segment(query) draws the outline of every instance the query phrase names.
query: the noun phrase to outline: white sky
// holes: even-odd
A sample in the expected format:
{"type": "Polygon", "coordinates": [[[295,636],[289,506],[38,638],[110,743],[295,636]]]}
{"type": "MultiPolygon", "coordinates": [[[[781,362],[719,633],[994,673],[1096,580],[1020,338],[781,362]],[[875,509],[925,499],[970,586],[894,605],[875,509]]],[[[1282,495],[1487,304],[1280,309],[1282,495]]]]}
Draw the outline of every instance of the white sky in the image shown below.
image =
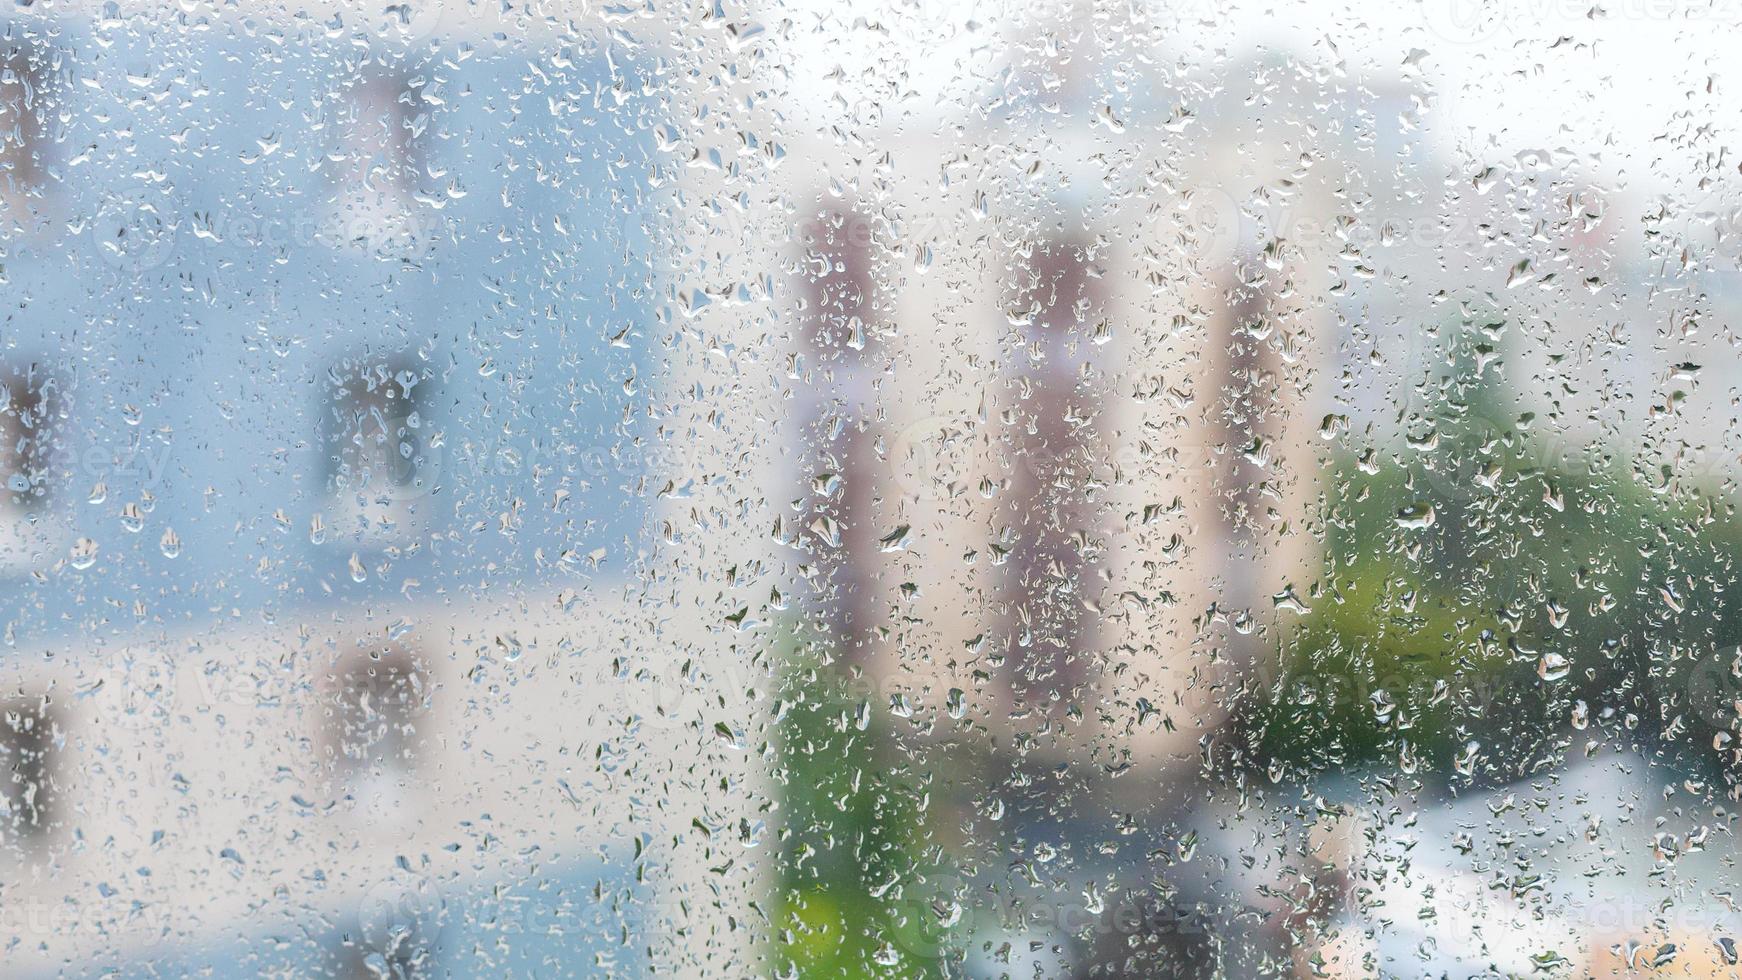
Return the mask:
{"type": "MultiPolygon", "coordinates": [[[[1664,141],[1709,126],[1696,152],[1718,151],[1742,125],[1737,106],[1742,84],[1742,0],[1716,0],[1717,6],[1672,4],[1663,0],[1612,0],[1601,10],[1573,0],[1427,0],[1423,2],[1304,0],[1276,3],[1241,0],[1097,0],[1096,7],[1151,3],[1158,58],[1201,65],[1240,60],[1259,50],[1308,52],[1318,61],[1328,60],[1327,37],[1350,70],[1376,79],[1401,76],[1412,52],[1420,50],[1419,77],[1430,81],[1439,97],[1424,123],[1442,148],[1480,159],[1503,159],[1525,149],[1567,150],[1581,157],[1590,171],[1638,190],[1684,185],[1696,150],[1664,141]]],[[[964,65],[983,75],[1007,45],[998,25],[1021,24],[1007,34],[1032,40],[1037,19],[1081,23],[1086,3],[1064,0],[888,0],[882,5],[839,4],[836,0],[770,0],[756,16],[772,29],[789,17],[796,27],[772,42],[797,81],[815,80],[840,67],[850,79],[904,71],[913,90],[932,94],[962,82],[964,65]],[[882,36],[852,27],[856,19],[879,20],[893,30],[882,36]]],[[[820,118],[840,111],[835,86],[799,84],[793,90],[820,118]]],[[[940,115],[952,111],[946,100],[934,100],[940,115]]]]}

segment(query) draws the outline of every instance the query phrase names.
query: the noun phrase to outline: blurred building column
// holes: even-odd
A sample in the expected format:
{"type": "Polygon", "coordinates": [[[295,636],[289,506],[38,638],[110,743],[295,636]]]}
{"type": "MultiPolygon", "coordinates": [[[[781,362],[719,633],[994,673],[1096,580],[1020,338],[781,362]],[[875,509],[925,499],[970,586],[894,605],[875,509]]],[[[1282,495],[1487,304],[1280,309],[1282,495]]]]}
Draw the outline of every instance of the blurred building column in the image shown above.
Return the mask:
{"type": "Polygon", "coordinates": [[[879,536],[877,508],[886,474],[877,449],[883,424],[877,404],[879,361],[884,355],[876,338],[870,219],[852,209],[820,206],[803,237],[803,281],[796,371],[803,400],[796,413],[796,451],[800,459],[798,497],[806,501],[800,534],[806,556],[814,606],[841,661],[863,667],[873,655],[877,640],[879,536]]]}

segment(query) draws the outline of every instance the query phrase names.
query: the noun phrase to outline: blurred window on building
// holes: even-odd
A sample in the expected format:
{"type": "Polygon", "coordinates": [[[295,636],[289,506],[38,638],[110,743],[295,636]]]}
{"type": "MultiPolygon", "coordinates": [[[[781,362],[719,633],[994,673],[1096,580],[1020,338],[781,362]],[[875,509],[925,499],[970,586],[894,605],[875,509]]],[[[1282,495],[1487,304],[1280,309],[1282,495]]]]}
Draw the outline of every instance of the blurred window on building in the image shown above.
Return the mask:
{"type": "Polygon", "coordinates": [[[48,465],[52,444],[49,406],[51,383],[34,365],[0,373],[0,477],[4,482],[4,492],[0,496],[0,521],[15,519],[42,508],[48,497],[48,465]]]}
{"type": "Polygon", "coordinates": [[[351,980],[415,980],[453,975],[442,967],[441,940],[448,907],[440,891],[430,882],[398,879],[383,882],[365,893],[357,907],[354,921],[345,923],[347,929],[331,937],[321,975],[351,980]]]}
{"type": "Polygon", "coordinates": [[[0,200],[14,216],[27,210],[26,198],[42,187],[52,143],[48,138],[49,101],[47,97],[50,78],[46,52],[36,43],[0,36],[0,200]]]}
{"type": "Polygon", "coordinates": [[[1009,551],[1000,587],[1014,688],[1033,706],[1044,710],[1087,676],[1082,660],[1094,644],[1094,625],[1077,593],[1086,567],[1086,549],[1095,536],[1095,507],[1081,489],[1094,481],[1093,466],[1104,457],[1102,359],[1090,339],[1100,298],[1087,243],[1070,241],[1036,243],[1018,253],[1008,316],[1014,330],[1005,356],[1006,446],[1012,489],[1000,518],[1009,551]]]}
{"type": "Polygon", "coordinates": [[[408,357],[344,359],[328,372],[330,397],[324,418],[328,484],[335,514],[345,523],[340,530],[360,533],[369,539],[397,533],[412,518],[415,501],[432,490],[435,473],[431,431],[425,408],[425,378],[408,357]]]}
{"type": "Polygon", "coordinates": [[[873,280],[872,219],[854,209],[820,207],[801,236],[801,331],[797,362],[807,402],[800,416],[807,456],[803,492],[812,500],[808,518],[809,549],[822,618],[832,638],[850,661],[867,656],[876,605],[874,566],[878,559],[876,508],[884,472],[875,447],[882,427],[876,401],[881,353],[876,338],[876,285],[873,280]]]}
{"type": "Polygon", "coordinates": [[[338,668],[326,743],[330,749],[337,791],[352,800],[358,813],[393,820],[414,795],[410,781],[416,773],[422,752],[422,726],[430,693],[425,672],[408,650],[393,649],[356,655],[338,668]]]}
{"type": "Polygon", "coordinates": [[[59,734],[57,721],[44,696],[11,697],[0,708],[0,757],[6,769],[0,784],[0,812],[6,839],[15,845],[29,846],[46,837],[53,826],[57,808],[54,765],[59,734]]]}
{"type": "Polygon", "coordinates": [[[364,244],[372,248],[386,247],[416,234],[415,195],[419,173],[425,164],[419,137],[427,122],[427,109],[419,91],[403,73],[378,73],[367,77],[346,91],[333,112],[326,170],[332,205],[325,236],[335,245],[364,244]]]}

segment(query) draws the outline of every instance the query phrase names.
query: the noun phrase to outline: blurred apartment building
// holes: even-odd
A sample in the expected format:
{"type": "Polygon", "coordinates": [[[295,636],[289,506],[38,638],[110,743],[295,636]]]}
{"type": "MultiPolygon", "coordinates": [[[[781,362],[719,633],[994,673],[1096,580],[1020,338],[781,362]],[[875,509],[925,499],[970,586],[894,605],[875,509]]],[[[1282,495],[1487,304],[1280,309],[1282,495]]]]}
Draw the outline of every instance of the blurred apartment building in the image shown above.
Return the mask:
{"type": "Polygon", "coordinates": [[[707,664],[699,632],[638,599],[632,588],[663,460],[640,405],[657,323],[653,130],[665,113],[656,66],[591,24],[493,42],[486,23],[451,23],[420,36],[395,23],[339,27],[300,17],[215,16],[196,36],[108,12],[90,18],[19,9],[0,30],[0,193],[6,310],[0,329],[0,567],[6,578],[0,932],[10,975],[107,968],[123,976],[213,970],[225,975],[417,976],[586,968],[622,974],[743,954],[718,877],[707,873],[733,820],[658,769],[712,759],[717,779],[733,779],[744,757],[709,730],[647,707],[682,700],[647,664],[686,649],[707,664]]]}
{"type": "MultiPolygon", "coordinates": [[[[1568,373],[1596,352],[1562,349],[1603,321],[1631,330],[1642,260],[1619,240],[1602,180],[1529,155],[1459,179],[1462,166],[1423,136],[1420,77],[1351,78],[1307,56],[1131,74],[1129,60],[1061,31],[1030,43],[1007,37],[1009,57],[983,72],[1003,89],[963,103],[992,110],[889,113],[886,125],[830,126],[831,112],[854,105],[850,55],[825,56],[789,106],[779,193],[792,244],[777,255],[756,251],[766,238],[746,228],[750,265],[776,261],[788,271],[776,315],[753,329],[786,338],[788,357],[767,412],[783,420],[784,458],[769,469],[770,494],[794,515],[773,556],[811,581],[810,617],[902,745],[944,744],[930,789],[939,832],[995,869],[1040,843],[1057,849],[1173,825],[1191,813],[1237,819],[1194,778],[1202,767],[1238,772],[1242,747],[1223,737],[1229,709],[1280,680],[1275,660],[1293,622],[1324,596],[1325,482],[1335,467],[1472,466],[1424,451],[1437,402],[1474,342],[1512,391],[1488,426],[1510,430],[1544,417],[1559,435],[1545,451],[1579,458],[1578,440],[1638,435],[1604,417],[1601,398],[1568,373]],[[1607,267],[1615,276],[1568,303],[1552,273],[1607,267]],[[1529,267],[1519,268],[1518,241],[1540,247],[1529,267]]],[[[1260,870],[1219,882],[1184,883],[1185,898],[1281,911],[1260,870]]],[[[1350,873],[1357,840],[1330,845],[1296,827],[1303,848],[1350,873]]],[[[1675,357],[1668,342],[1625,369],[1650,374],[1675,357]]],[[[1201,844],[1236,865],[1242,842],[1231,832],[1201,844]]],[[[1081,858],[1084,881],[1105,870],[1081,858]]]]}
{"type": "MultiPolygon", "coordinates": [[[[1736,294],[1709,245],[1731,235],[1719,190],[1702,218],[1652,221],[1642,243],[1627,220],[1644,194],[1553,150],[1494,160],[1430,134],[1432,83],[1409,61],[1388,77],[1355,77],[1324,52],[1182,68],[1156,52],[1096,51],[1088,17],[1050,32],[1032,11],[1021,26],[994,24],[947,55],[911,41],[892,17],[885,62],[845,49],[815,52],[778,107],[786,165],[766,202],[778,227],[735,226],[742,270],[784,269],[769,317],[745,322],[740,342],[784,344],[756,416],[779,425],[779,447],[760,456],[779,523],[769,561],[810,584],[804,615],[921,776],[938,844],[999,873],[1046,845],[1053,875],[1091,881],[1117,861],[1071,854],[1129,833],[1151,848],[1155,827],[1221,827],[1197,845],[1238,869],[1269,827],[1320,859],[1317,902],[1341,902],[1362,859],[1358,830],[1274,826],[1194,777],[1242,771],[1226,711],[1280,678],[1274,661],[1294,619],[1331,598],[1323,550],[1334,466],[1408,474],[1423,495],[1463,493],[1489,465],[1581,467],[1623,456],[1641,480],[1664,483],[1657,461],[1716,489],[1733,477],[1735,399],[1721,323],[1736,294]],[[1454,458],[1434,434],[1459,423],[1483,433],[1471,458],[1454,458]],[[1480,419],[1448,414],[1451,396],[1480,419]],[[893,72],[912,90],[873,84],[893,72]]],[[[1182,876],[1180,900],[1256,909],[1285,924],[1275,866],[1249,866],[1216,882],[1182,876]]],[[[1230,972],[1258,972],[1255,951],[1287,947],[1304,976],[1313,943],[1272,928],[1230,972]]],[[[1479,947],[1465,937],[1444,940],[1447,963],[1479,947]]],[[[1074,948],[1066,936],[1035,934],[1039,946],[1074,948]]],[[[1077,949],[1078,966],[1119,952],[1077,949]]],[[[1336,968],[1359,973],[1357,942],[1336,968]]],[[[1441,818],[1481,814],[1473,802],[1441,818]]]]}
{"type": "Polygon", "coordinates": [[[1093,126],[1089,81],[1072,79],[1056,118],[1019,108],[947,142],[889,135],[873,157],[794,140],[788,151],[809,161],[790,190],[800,235],[791,252],[794,342],[809,421],[795,426],[822,458],[783,475],[795,493],[833,513],[814,548],[850,586],[826,589],[827,604],[849,603],[888,624],[900,580],[917,579],[921,603],[901,619],[909,633],[861,656],[910,682],[928,705],[950,686],[970,687],[975,668],[997,676],[976,695],[977,720],[1001,726],[1018,703],[1039,710],[1170,696],[1195,698],[1187,678],[1200,673],[1206,694],[1174,711],[1180,732],[1096,718],[1054,728],[1057,752],[1112,734],[1151,753],[1148,764],[1195,755],[1219,678],[1200,641],[1220,628],[1242,635],[1272,616],[1272,597],[1291,591],[1304,606],[1313,583],[1313,511],[1323,453],[1314,449],[1323,414],[1315,383],[1340,340],[1336,290],[1351,290],[1331,235],[1341,163],[1287,129],[1312,125],[1288,105],[1244,126],[1238,113],[1201,121],[1194,137],[1163,139],[1152,107],[1114,133],[1093,126]],[[1151,177],[1137,192],[1115,196],[1103,192],[1100,168],[1151,177]],[[877,191],[835,195],[824,186],[848,172],[877,191]],[[1024,163],[1045,156],[1052,178],[1025,182],[1024,163]],[[886,538],[899,527],[911,528],[899,550],[886,538]]]}
{"type": "MultiPolygon", "coordinates": [[[[1325,379],[1344,344],[1366,261],[1349,255],[1336,218],[1353,210],[1348,138],[1324,130],[1338,110],[1305,67],[1241,64],[1209,77],[1147,78],[1141,99],[1112,85],[1117,58],[1079,48],[1045,52],[1014,44],[995,114],[936,114],[842,137],[821,109],[790,108],[781,202],[789,208],[793,244],[777,258],[789,273],[781,323],[789,329],[787,462],[771,472],[771,495],[800,514],[777,559],[813,568],[812,623],[829,635],[902,744],[1001,745],[1002,757],[936,755],[938,827],[980,827],[978,846],[1021,849],[1100,839],[1095,819],[1161,826],[1193,805],[1192,775],[1213,751],[1229,706],[1253,683],[1279,617],[1307,609],[1317,586],[1319,481],[1330,452],[1317,435],[1337,396],[1325,379]],[[984,820],[987,797],[1006,805],[999,831],[984,820]],[[1172,113],[1188,101],[1197,112],[1183,128],[1172,113]]],[[[821,107],[839,104],[826,84],[811,91],[821,107]]]]}

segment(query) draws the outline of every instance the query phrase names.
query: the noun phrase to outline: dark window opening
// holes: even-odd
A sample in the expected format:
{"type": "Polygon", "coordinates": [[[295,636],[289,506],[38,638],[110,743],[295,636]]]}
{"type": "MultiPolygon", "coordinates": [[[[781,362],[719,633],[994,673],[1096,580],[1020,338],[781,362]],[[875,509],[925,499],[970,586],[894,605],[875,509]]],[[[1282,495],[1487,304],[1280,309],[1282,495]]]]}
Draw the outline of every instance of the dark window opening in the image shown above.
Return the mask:
{"type": "Polygon", "coordinates": [[[0,479],[3,483],[0,512],[38,510],[48,499],[48,458],[51,450],[50,395],[53,386],[47,376],[33,366],[0,377],[0,479]]]}
{"type": "Polygon", "coordinates": [[[57,807],[54,766],[58,725],[45,697],[18,696],[8,699],[0,709],[0,761],[4,766],[4,779],[0,783],[0,815],[7,837],[14,843],[29,844],[44,838],[53,826],[57,807]]]}
{"type": "Polygon", "coordinates": [[[41,186],[44,179],[50,145],[48,120],[51,112],[49,93],[51,77],[47,53],[37,45],[12,38],[0,39],[0,174],[5,175],[0,181],[8,195],[21,196],[41,186]]]}
{"type": "Polygon", "coordinates": [[[423,375],[405,358],[345,361],[329,373],[333,394],[326,420],[330,486],[336,494],[356,494],[364,501],[396,498],[408,490],[425,489],[429,425],[423,409],[423,375]]]}

